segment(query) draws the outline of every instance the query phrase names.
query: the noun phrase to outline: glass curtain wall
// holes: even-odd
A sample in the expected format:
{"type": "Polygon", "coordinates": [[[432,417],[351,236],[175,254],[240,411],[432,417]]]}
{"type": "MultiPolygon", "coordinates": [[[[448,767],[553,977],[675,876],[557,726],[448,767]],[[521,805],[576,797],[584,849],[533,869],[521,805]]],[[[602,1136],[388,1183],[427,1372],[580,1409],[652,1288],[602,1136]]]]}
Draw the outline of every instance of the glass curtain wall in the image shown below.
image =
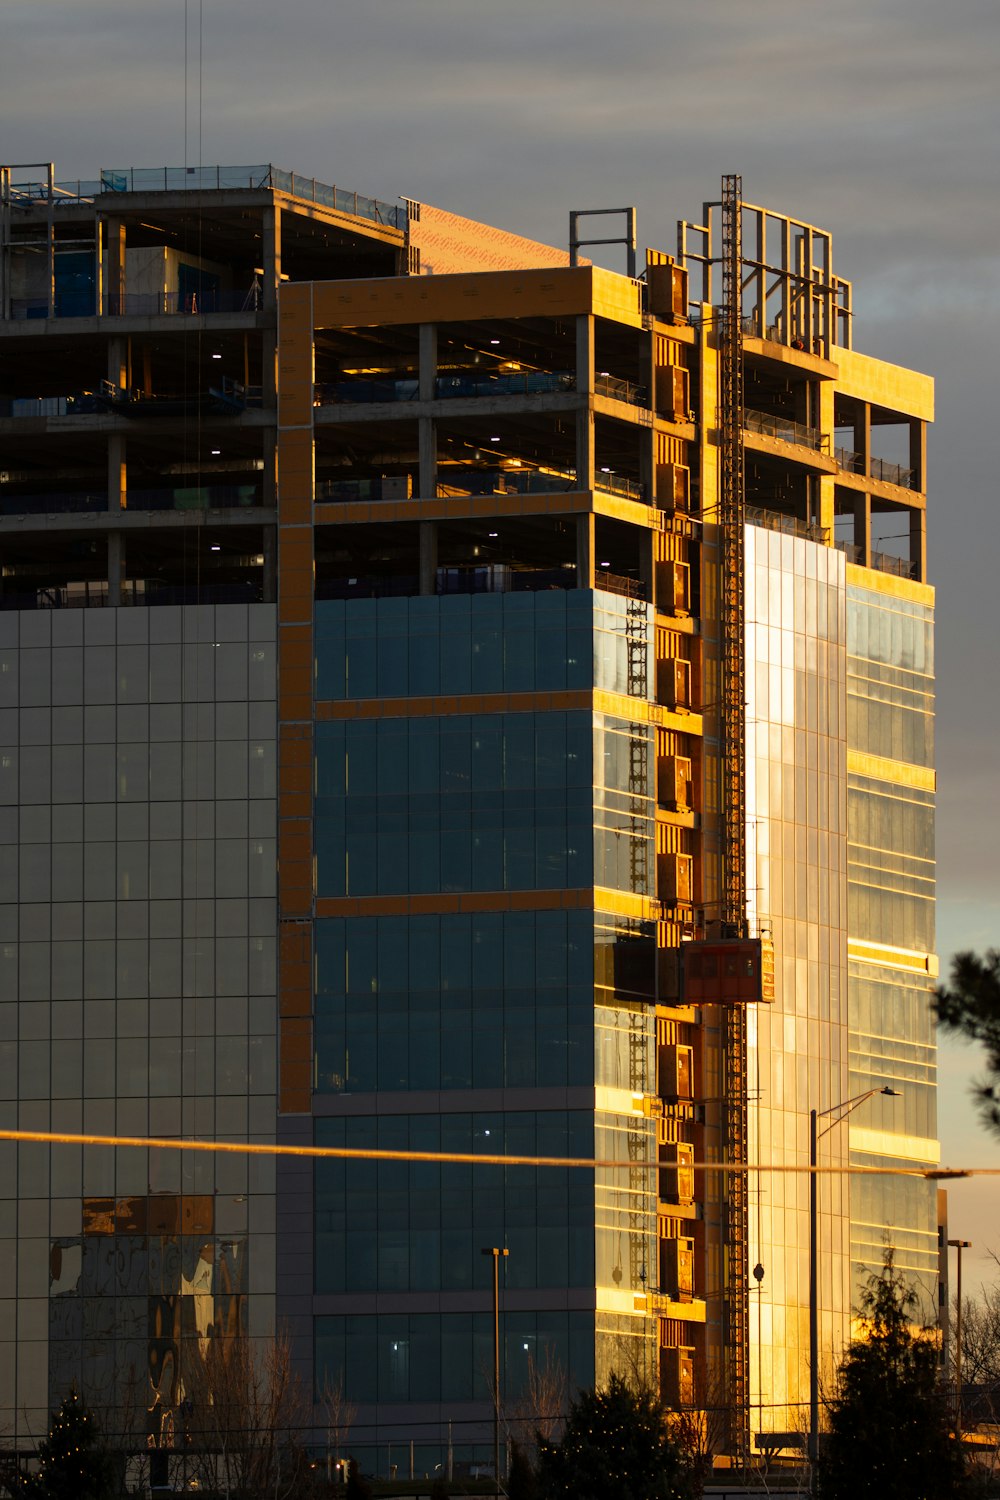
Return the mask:
{"type": "MultiPolygon", "coordinates": [[[[849,856],[848,889],[850,952],[851,1092],[884,1085],[899,1090],[899,1099],[873,1099],[871,1113],[851,1124],[851,1161],[861,1166],[934,1165],[937,1161],[935,1026],[932,1013],[935,931],[933,608],[926,603],[856,581],[854,568],[848,591],[848,715],[851,762],[848,797],[849,856]]],[[[852,1291],[855,1296],[866,1275],[879,1268],[887,1242],[895,1247],[897,1266],[919,1292],[922,1317],[932,1322],[937,1316],[938,1255],[936,1197],[933,1183],[912,1179],[858,1178],[852,1189],[852,1291]]]]}
{"type": "MultiPolygon", "coordinates": [[[[753,927],[772,936],[775,950],[775,1002],[750,1009],[748,1075],[750,1160],[777,1166],[809,1164],[809,1110],[824,1110],[849,1097],[846,954],[847,778],[845,562],[841,553],[803,539],[748,526],[746,544],[748,906],[753,927]]],[[[753,1431],[802,1431],[808,1422],[809,1338],[809,1188],[807,1175],[768,1172],[765,1167],[749,1182],[749,1262],[765,1271],[750,1293],[750,1379],[753,1431]]],[[[825,1369],[848,1328],[849,1198],[847,1180],[832,1174],[820,1180],[818,1253],[820,1350],[825,1369]]],[[[820,1162],[836,1166],[847,1164],[847,1128],[838,1125],[820,1140],[820,1162]]]]}

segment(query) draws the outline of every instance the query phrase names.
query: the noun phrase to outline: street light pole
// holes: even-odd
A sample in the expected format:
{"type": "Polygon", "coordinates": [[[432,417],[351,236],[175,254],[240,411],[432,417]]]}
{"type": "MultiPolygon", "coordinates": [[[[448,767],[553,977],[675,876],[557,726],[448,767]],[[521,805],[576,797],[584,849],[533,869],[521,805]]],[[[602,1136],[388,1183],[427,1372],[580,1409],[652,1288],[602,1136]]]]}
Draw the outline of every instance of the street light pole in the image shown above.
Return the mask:
{"type": "Polygon", "coordinates": [[[498,1500],[501,1494],[499,1466],[500,1440],[500,1370],[499,1309],[499,1267],[500,1257],[508,1258],[509,1250],[504,1247],[487,1247],[482,1249],[482,1254],[492,1256],[493,1260],[493,1308],[494,1330],[494,1372],[493,1383],[494,1405],[494,1472],[496,1496],[498,1500]]]}
{"type": "Polygon", "coordinates": [[[900,1092],[887,1086],[880,1089],[876,1087],[822,1111],[810,1110],[809,1280],[809,1336],[810,1398],[808,1456],[811,1465],[815,1465],[818,1456],[819,1406],[818,1329],[818,1141],[858,1107],[876,1094],[897,1098],[900,1092]],[[830,1115],[836,1116],[822,1131],[818,1131],[818,1119],[830,1115]]]}
{"type": "Polygon", "coordinates": [[[957,1306],[956,1329],[956,1404],[955,1430],[956,1438],[961,1443],[962,1431],[962,1251],[971,1247],[971,1242],[959,1239],[949,1239],[947,1244],[957,1249],[957,1306]]]}
{"type": "Polygon", "coordinates": [[[810,1113],[809,1246],[809,1337],[810,1359],[810,1417],[808,1455],[810,1464],[815,1464],[817,1458],[818,1440],[818,1339],[817,1234],[818,1212],[817,1152],[818,1140],[817,1127],[818,1115],[815,1108],[810,1113]]]}

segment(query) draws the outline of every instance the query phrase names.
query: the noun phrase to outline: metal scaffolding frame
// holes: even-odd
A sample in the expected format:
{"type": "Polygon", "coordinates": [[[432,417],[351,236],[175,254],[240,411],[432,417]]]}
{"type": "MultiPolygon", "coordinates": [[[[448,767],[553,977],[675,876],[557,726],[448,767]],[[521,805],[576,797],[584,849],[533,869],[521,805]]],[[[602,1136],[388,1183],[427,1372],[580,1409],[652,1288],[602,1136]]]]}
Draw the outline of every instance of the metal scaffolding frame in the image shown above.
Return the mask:
{"type": "MultiPolygon", "coordinates": [[[[722,920],[726,936],[746,937],[745,630],[744,534],[745,514],[745,480],[743,442],[742,179],[736,174],[722,178],[722,242],[723,302],[719,332],[721,459],[720,527],[721,549],[720,625],[721,629],[722,827],[722,920]]],[[[745,1173],[727,1173],[724,1284],[724,1337],[730,1453],[739,1467],[749,1459],[749,1382],[748,1185],[745,1173]]],[[[722,1006],[724,1130],[723,1149],[727,1160],[739,1163],[747,1160],[747,1017],[743,1004],[722,1006]]]]}

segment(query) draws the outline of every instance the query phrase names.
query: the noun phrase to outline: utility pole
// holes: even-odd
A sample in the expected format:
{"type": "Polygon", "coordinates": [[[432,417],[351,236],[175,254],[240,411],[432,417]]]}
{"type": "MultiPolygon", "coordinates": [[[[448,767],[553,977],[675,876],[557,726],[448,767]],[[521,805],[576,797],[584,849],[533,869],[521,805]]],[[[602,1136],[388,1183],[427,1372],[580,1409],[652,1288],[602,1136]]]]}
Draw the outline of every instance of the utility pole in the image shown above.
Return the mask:
{"type": "Polygon", "coordinates": [[[971,1242],[959,1239],[948,1239],[948,1245],[957,1249],[957,1305],[956,1328],[956,1403],[955,1432],[956,1438],[961,1444],[962,1430],[962,1251],[971,1247],[971,1242]]]}
{"type": "Polygon", "coordinates": [[[813,1485],[819,1446],[819,1369],[818,1306],[818,1139],[840,1124],[858,1107],[876,1094],[888,1097],[900,1097],[899,1091],[888,1086],[876,1087],[821,1111],[810,1110],[809,1283],[809,1369],[810,1387],[808,1455],[813,1471],[813,1485]],[[831,1115],[835,1117],[822,1130],[818,1131],[818,1120],[831,1115]]]}
{"type": "Polygon", "coordinates": [[[501,1257],[506,1258],[510,1255],[506,1247],[487,1247],[482,1249],[482,1254],[492,1256],[493,1260],[493,1308],[494,1330],[494,1369],[493,1384],[494,1406],[494,1473],[496,1500],[500,1500],[501,1491],[499,1467],[500,1441],[500,1351],[499,1328],[499,1265],[501,1257]]]}

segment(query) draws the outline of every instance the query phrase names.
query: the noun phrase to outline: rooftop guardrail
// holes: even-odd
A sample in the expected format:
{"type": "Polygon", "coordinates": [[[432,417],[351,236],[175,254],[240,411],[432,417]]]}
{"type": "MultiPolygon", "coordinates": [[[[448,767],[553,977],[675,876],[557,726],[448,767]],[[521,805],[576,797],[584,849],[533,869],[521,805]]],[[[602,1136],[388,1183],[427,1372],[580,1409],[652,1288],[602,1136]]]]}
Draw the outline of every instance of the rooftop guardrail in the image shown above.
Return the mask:
{"type": "MultiPolygon", "coordinates": [[[[874,570],[905,578],[917,578],[917,566],[908,559],[876,550],[871,552],[867,566],[874,570]]],[[[836,540],[835,547],[844,553],[848,562],[865,566],[862,546],[843,540],[836,540]]]]}
{"type": "Polygon", "coordinates": [[[407,219],[405,206],[393,204],[320,182],[315,178],[287,171],[269,163],[244,166],[220,166],[101,169],[100,190],[106,193],[135,193],[268,189],[278,191],[377,223],[400,229],[405,228],[407,219]]]}
{"type": "MultiPolygon", "coordinates": [[[[275,190],[380,224],[399,229],[406,228],[407,214],[404,204],[392,204],[267,164],[138,168],[102,168],[98,180],[70,180],[53,183],[52,202],[55,207],[92,203],[100,194],[117,193],[196,192],[227,190],[275,190]]],[[[10,183],[10,201],[20,207],[49,203],[48,181],[40,179],[10,183]]]]}

